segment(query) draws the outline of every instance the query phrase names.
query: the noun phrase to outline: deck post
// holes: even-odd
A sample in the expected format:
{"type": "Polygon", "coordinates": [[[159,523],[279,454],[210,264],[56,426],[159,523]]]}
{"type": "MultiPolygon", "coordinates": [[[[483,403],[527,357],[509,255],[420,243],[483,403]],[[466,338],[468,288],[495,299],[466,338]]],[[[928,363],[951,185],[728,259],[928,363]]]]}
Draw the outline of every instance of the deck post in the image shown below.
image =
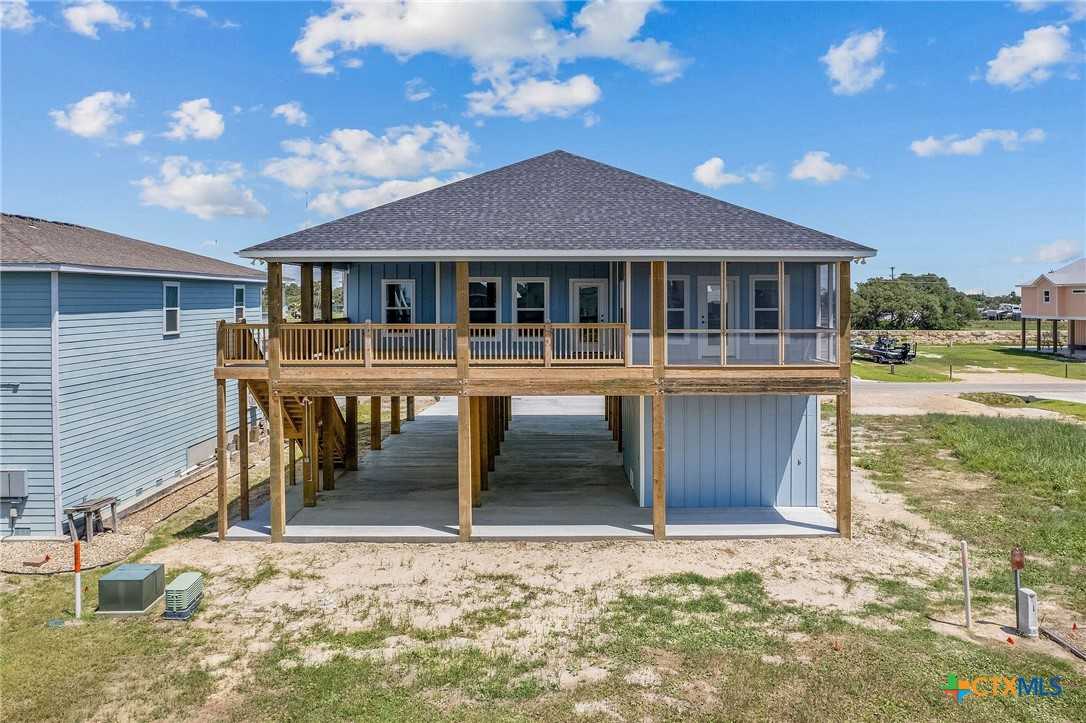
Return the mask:
{"type": "Polygon", "coordinates": [[[617,432],[616,437],[617,441],[618,451],[622,452],[624,448],[623,439],[623,416],[622,412],[623,396],[616,396],[616,422],[617,432]]]}
{"type": "Polygon", "coordinates": [[[381,409],[382,397],[378,396],[370,396],[370,444],[371,450],[381,450],[382,444],[381,409]]]}
{"type": "Polygon", "coordinates": [[[844,390],[836,399],[836,488],[837,526],[840,536],[848,540],[852,538],[851,429],[851,369],[850,346],[851,319],[850,280],[851,274],[850,261],[839,261],[838,356],[841,376],[845,384],[844,390]]]}
{"type": "Polygon", "coordinates": [[[1021,319],[1021,350],[1024,351],[1026,347],[1026,317],[1023,316],[1021,319]]]}
{"type": "Polygon", "coordinates": [[[471,536],[473,496],[471,447],[470,398],[461,394],[457,399],[458,405],[458,453],[457,458],[458,480],[458,502],[459,540],[463,542],[469,541],[471,536]]]}
{"type": "Polygon", "coordinates": [[[335,489],[335,478],[333,452],[335,436],[333,419],[335,412],[334,407],[337,403],[334,397],[328,397],[322,402],[323,420],[321,437],[322,449],[322,469],[323,473],[322,490],[326,491],[335,489]]]}
{"type": "Polygon", "coordinates": [[[506,401],[507,397],[501,396],[496,398],[496,406],[498,410],[498,420],[497,425],[499,448],[500,452],[500,445],[504,443],[505,439],[505,434],[508,424],[506,401]]]}
{"type": "Polygon", "coordinates": [[[663,374],[666,361],[666,261],[652,261],[651,266],[651,325],[652,363],[655,377],[658,383],[663,374]]]}
{"type": "Polygon", "coordinates": [[[226,379],[216,379],[217,403],[216,425],[217,431],[216,453],[217,469],[218,537],[220,541],[225,539],[228,526],[228,507],[227,496],[228,460],[226,426],[226,379]]]}
{"type": "Polygon", "coordinates": [[[499,456],[501,452],[500,445],[503,436],[501,431],[502,425],[501,418],[500,397],[489,397],[489,407],[491,423],[491,443],[494,456],[499,456]]]}
{"type": "MultiPolygon", "coordinates": [[[[487,472],[495,471],[495,445],[494,422],[492,412],[491,397],[483,397],[480,399],[481,407],[481,417],[483,421],[483,442],[485,450],[485,468],[487,472]]],[[[482,489],[486,491],[489,487],[488,482],[488,475],[484,474],[482,478],[482,489]]]]}
{"type": "Polygon", "coordinates": [[[482,469],[486,468],[482,460],[481,425],[479,402],[479,398],[472,396],[470,400],[471,463],[471,496],[472,506],[477,508],[481,503],[481,489],[482,469]]]}
{"type": "Polygon", "coordinates": [[[470,357],[469,320],[469,271],[467,261],[456,261],[456,349],[457,375],[461,385],[468,378],[470,357]]]}
{"type": "Polygon", "coordinates": [[[1039,317],[1036,320],[1036,351],[1039,352],[1041,351],[1042,343],[1042,330],[1041,332],[1042,321],[1039,317]]]}
{"type": "Polygon", "coordinates": [[[250,519],[249,478],[248,468],[249,454],[248,401],[247,382],[240,378],[237,383],[238,395],[238,441],[239,463],[239,511],[241,520],[246,520],[250,519]]]}
{"type": "Polygon", "coordinates": [[[406,421],[415,421],[415,397],[410,395],[406,397],[406,421]]]}
{"type": "Polygon", "coordinates": [[[284,427],[282,399],[279,388],[281,352],[280,335],[283,318],[282,263],[270,261],[267,265],[268,332],[266,350],[268,377],[269,423],[269,469],[270,529],[272,542],[282,542],[285,535],[286,519],[286,495],[283,462],[284,427]]]}
{"type": "Polygon", "coordinates": [[[297,482],[296,465],[297,467],[297,445],[295,439],[290,439],[288,445],[289,467],[288,478],[290,486],[295,486],[297,482]]]}
{"type": "Polygon", "coordinates": [[[317,440],[316,425],[316,405],[312,399],[308,398],[303,401],[304,409],[304,434],[303,457],[303,506],[311,507],[316,505],[317,498],[316,469],[317,440]]]}
{"type": "Polygon", "coordinates": [[[346,412],[345,416],[346,432],[346,447],[344,459],[345,470],[358,470],[358,397],[350,394],[346,399],[346,412]]]}
{"type": "Polygon", "coordinates": [[[332,302],[332,275],[333,264],[324,262],[321,266],[320,280],[321,284],[321,321],[328,323],[333,321],[332,302]]]}
{"type": "Polygon", "coordinates": [[[1052,323],[1052,338],[1053,354],[1058,353],[1058,320],[1053,318],[1052,323]]]}
{"type": "Polygon", "coordinates": [[[666,485],[665,472],[666,468],[665,449],[665,398],[662,393],[658,392],[652,396],[652,425],[653,435],[652,492],[653,508],[652,513],[653,535],[656,540],[662,540],[666,538],[666,485]]]}
{"type": "Polygon", "coordinates": [[[314,319],[314,315],[313,300],[314,296],[313,289],[313,263],[303,263],[299,265],[301,270],[300,293],[300,314],[302,323],[312,323],[314,319]]]}
{"type": "Polygon", "coordinates": [[[390,398],[391,408],[391,420],[390,427],[391,434],[401,434],[401,399],[399,395],[394,395],[390,398]]]}

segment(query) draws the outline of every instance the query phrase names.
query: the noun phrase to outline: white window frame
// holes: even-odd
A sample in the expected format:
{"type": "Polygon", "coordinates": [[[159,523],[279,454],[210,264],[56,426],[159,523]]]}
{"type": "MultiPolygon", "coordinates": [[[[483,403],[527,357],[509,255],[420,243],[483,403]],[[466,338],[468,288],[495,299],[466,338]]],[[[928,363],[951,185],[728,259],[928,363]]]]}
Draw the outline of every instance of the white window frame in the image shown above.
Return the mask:
{"type": "Polygon", "coordinates": [[[233,301],[233,321],[237,323],[244,322],[246,319],[246,292],[244,284],[235,284],[233,287],[233,292],[234,296],[233,301]],[[239,308],[237,302],[237,293],[239,289],[242,291],[242,303],[239,308]],[[241,308],[241,318],[238,317],[238,309],[241,308]]]}
{"type": "Polygon", "coordinates": [[[381,284],[381,323],[393,323],[387,321],[387,311],[391,309],[399,309],[404,307],[391,307],[387,306],[387,287],[394,284],[406,286],[410,287],[411,293],[411,305],[407,308],[409,312],[409,319],[408,324],[415,324],[415,308],[418,302],[415,291],[416,291],[415,279],[382,279],[381,284]]]}
{"type": "MultiPolygon", "coordinates": [[[[749,343],[754,344],[778,344],[778,338],[767,333],[772,330],[757,330],[755,323],[756,310],[768,311],[773,309],[763,307],[755,308],[755,282],[767,280],[778,281],[778,274],[749,275],[749,329],[751,333],[749,343]],[[763,333],[753,333],[759,331],[763,333]]],[[[783,283],[783,294],[778,294],[778,304],[783,305],[783,309],[778,309],[778,323],[777,334],[788,329],[789,317],[788,313],[789,301],[789,275],[785,274],[783,278],[779,283],[783,283]]]]}
{"type": "Polygon", "coordinates": [[[181,289],[180,282],[176,281],[162,281],[162,332],[164,336],[181,336],[181,289]],[[172,287],[177,289],[177,303],[176,307],[166,305],[166,289],[172,287]],[[168,329],[167,325],[168,311],[175,310],[177,313],[177,328],[173,330],[168,329]]]}
{"type": "Polygon", "coordinates": [[[683,298],[684,302],[683,311],[683,328],[673,330],[668,326],[667,322],[671,312],[679,309],[670,306],[670,294],[665,286],[665,303],[667,304],[665,308],[665,331],[681,331],[689,328],[690,298],[690,277],[686,275],[667,275],[667,284],[673,281],[678,281],[683,283],[683,298]]]}
{"type": "Polygon", "coordinates": [[[1047,303],[1045,304],[1051,303],[1051,289],[1042,289],[1042,303],[1047,303]]]}
{"type": "MultiPolygon", "coordinates": [[[[502,281],[501,277],[469,277],[469,326],[472,307],[470,305],[470,283],[494,283],[496,288],[496,294],[495,323],[502,323],[502,281]]],[[[482,334],[478,330],[470,336],[473,339],[492,339],[495,335],[491,333],[482,334]]],[[[489,310],[489,307],[481,307],[482,310],[489,310]]]]}
{"type": "MultiPolygon", "coordinates": [[[[520,324],[519,317],[519,309],[517,305],[516,288],[519,283],[542,283],[544,286],[544,323],[549,323],[551,319],[550,314],[550,281],[549,277],[513,277],[511,280],[511,311],[513,323],[520,324]]],[[[524,334],[523,338],[530,339],[536,339],[539,337],[528,334],[524,334]]],[[[520,330],[518,329],[516,333],[516,338],[522,338],[520,330]]]]}

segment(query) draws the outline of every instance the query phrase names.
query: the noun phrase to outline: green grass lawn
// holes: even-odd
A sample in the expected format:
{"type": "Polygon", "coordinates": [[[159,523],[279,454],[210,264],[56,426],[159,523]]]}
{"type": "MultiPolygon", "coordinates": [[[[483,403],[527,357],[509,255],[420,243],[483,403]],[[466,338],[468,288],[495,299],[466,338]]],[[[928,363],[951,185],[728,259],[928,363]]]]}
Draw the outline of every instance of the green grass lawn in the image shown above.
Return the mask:
{"type": "Polygon", "coordinates": [[[1074,609],[1086,610],[1086,430],[1081,425],[1050,420],[934,415],[913,418],[859,417],[864,435],[881,443],[857,457],[857,465],[875,473],[875,480],[887,489],[904,494],[908,505],[954,535],[969,541],[977,554],[1002,572],[993,580],[980,580],[977,587],[1009,595],[1003,570],[1011,548],[1020,544],[1032,561],[1025,575],[1027,585],[1066,596],[1074,609]],[[981,473],[957,484],[947,482],[945,475],[981,473]]]}
{"type": "Polygon", "coordinates": [[[994,407],[1005,408],[1039,408],[1078,418],[1086,421],[1086,404],[1076,402],[1060,400],[1040,399],[996,392],[976,392],[960,394],[960,398],[994,407]]]}
{"type": "Polygon", "coordinates": [[[941,382],[950,381],[951,366],[955,375],[976,370],[969,367],[991,370],[999,370],[1041,374],[1055,377],[1086,380],[1086,361],[1070,362],[1065,359],[1016,347],[1004,347],[960,344],[951,346],[920,345],[916,359],[908,365],[895,365],[893,376],[889,370],[889,366],[861,360],[853,361],[853,374],[862,379],[881,381],[914,382],[941,382]]]}

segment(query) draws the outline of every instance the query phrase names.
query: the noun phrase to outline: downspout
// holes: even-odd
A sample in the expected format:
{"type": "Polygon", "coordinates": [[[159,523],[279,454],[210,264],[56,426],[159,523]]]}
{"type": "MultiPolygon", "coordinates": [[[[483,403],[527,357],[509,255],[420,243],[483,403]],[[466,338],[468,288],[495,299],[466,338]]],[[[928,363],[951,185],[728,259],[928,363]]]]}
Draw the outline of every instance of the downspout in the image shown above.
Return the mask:
{"type": "Polygon", "coordinates": [[[51,421],[53,486],[54,492],[54,510],[55,534],[61,537],[63,530],[62,514],[63,510],[63,492],[61,462],[60,431],[60,420],[59,323],[59,271],[51,271],[50,276],[51,344],[51,421]]]}

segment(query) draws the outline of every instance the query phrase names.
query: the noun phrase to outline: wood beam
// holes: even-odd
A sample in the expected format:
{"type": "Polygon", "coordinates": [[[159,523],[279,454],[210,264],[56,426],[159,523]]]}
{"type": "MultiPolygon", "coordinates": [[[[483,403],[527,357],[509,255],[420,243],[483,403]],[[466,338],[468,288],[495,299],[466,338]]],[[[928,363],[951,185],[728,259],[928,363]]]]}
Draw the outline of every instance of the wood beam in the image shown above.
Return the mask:
{"type": "Polygon", "coordinates": [[[228,526],[228,506],[227,497],[228,461],[226,426],[226,380],[217,380],[216,385],[217,414],[216,419],[217,438],[216,447],[217,475],[217,501],[218,507],[217,524],[218,538],[221,542],[225,538],[228,526]]]}
{"type": "Polygon", "coordinates": [[[316,424],[316,414],[317,406],[314,399],[307,398],[304,403],[304,428],[305,432],[303,450],[303,504],[307,507],[315,506],[317,501],[317,460],[318,450],[316,424]]]}
{"type": "Polygon", "coordinates": [[[334,445],[335,437],[333,417],[337,411],[333,408],[337,403],[334,397],[330,397],[323,400],[322,406],[323,420],[321,436],[322,456],[322,469],[323,473],[322,490],[335,490],[334,455],[334,445]]]}
{"type": "Polygon", "coordinates": [[[391,434],[401,434],[401,397],[398,395],[393,395],[390,400],[391,406],[391,419],[390,428],[391,434]]]}
{"type": "Polygon", "coordinates": [[[850,349],[851,315],[851,270],[849,261],[840,261],[839,265],[839,320],[838,357],[845,388],[836,398],[836,483],[837,525],[839,534],[846,539],[852,538],[851,427],[851,372],[850,349]]]}
{"type": "Polygon", "coordinates": [[[239,463],[239,512],[242,520],[250,520],[249,465],[249,453],[248,398],[247,383],[243,380],[238,380],[237,384],[238,396],[238,441],[239,463]]]}
{"type": "Polygon", "coordinates": [[[458,478],[458,504],[459,540],[465,542],[470,540],[472,524],[473,490],[472,479],[472,446],[470,417],[471,398],[464,396],[458,396],[458,454],[457,458],[458,478]]]}
{"type": "Polygon", "coordinates": [[[267,265],[268,333],[266,347],[269,411],[268,420],[270,436],[269,447],[270,538],[272,542],[281,542],[285,536],[286,518],[286,494],[283,470],[283,454],[284,432],[282,397],[278,385],[281,372],[281,358],[280,335],[283,322],[283,287],[282,263],[270,261],[267,265]]]}
{"type": "Polygon", "coordinates": [[[358,397],[350,394],[346,399],[346,449],[344,459],[345,470],[358,470],[358,397]]]}
{"type": "Polygon", "coordinates": [[[1021,350],[1025,351],[1026,345],[1026,318],[1023,316],[1021,319],[1021,350]]]}
{"type": "Polygon", "coordinates": [[[415,421],[415,397],[409,394],[406,398],[406,421],[415,421]]]}
{"type": "Polygon", "coordinates": [[[651,266],[651,329],[652,363],[654,377],[662,377],[666,361],[666,261],[652,261],[651,266]]]}
{"type": "Polygon", "coordinates": [[[301,272],[300,295],[300,309],[301,321],[304,323],[310,323],[314,321],[314,307],[313,303],[314,297],[313,263],[302,263],[300,266],[301,272]]]}
{"type": "Polygon", "coordinates": [[[333,274],[332,270],[333,266],[330,262],[321,264],[320,281],[320,301],[321,319],[325,322],[331,322],[333,319],[332,304],[332,278],[333,274]]]}
{"type": "Polygon", "coordinates": [[[471,397],[470,415],[471,447],[471,458],[472,462],[471,473],[471,498],[473,508],[481,505],[481,483],[483,471],[485,467],[482,457],[480,397],[471,397]]]}
{"type": "Polygon", "coordinates": [[[481,479],[481,490],[489,490],[488,473],[495,470],[494,438],[493,431],[494,426],[491,411],[491,397],[481,397],[480,402],[480,411],[483,452],[483,473],[481,479]]]}
{"type": "Polygon", "coordinates": [[[653,461],[652,466],[652,490],[653,508],[652,512],[653,532],[655,540],[662,540],[666,538],[666,481],[665,474],[666,466],[665,451],[666,447],[665,430],[665,396],[656,393],[652,398],[653,461]]]}
{"type": "Polygon", "coordinates": [[[490,436],[492,456],[500,456],[501,428],[500,405],[499,406],[500,398],[496,396],[488,397],[489,404],[490,436]]]}
{"type": "Polygon", "coordinates": [[[461,380],[467,379],[469,375],[470,347],[469,330],[469,278],[468,263],[464,261],[456,261],[456,345],[457,377],[461,380]]]}
{"type": "Polygon", "coordinates": [[[380,396],[370,396],[370,444],[371,450],[380,450],[382,445],[381,409],[382,399],[380,396]]]}

